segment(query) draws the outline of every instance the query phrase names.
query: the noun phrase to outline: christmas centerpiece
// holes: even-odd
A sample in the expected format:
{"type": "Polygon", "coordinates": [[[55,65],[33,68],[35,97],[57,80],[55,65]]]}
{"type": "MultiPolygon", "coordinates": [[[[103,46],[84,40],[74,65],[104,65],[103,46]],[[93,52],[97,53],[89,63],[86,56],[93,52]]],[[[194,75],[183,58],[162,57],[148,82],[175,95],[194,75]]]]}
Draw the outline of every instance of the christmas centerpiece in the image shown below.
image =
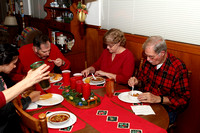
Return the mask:
{"type": "Polygon", "coordinates": [[[74,106],[78,108],[85,109],[92,108],[98,106],[100,103],[100,98],[92,92],[91,93],[88,99],[86,99],[84,98],[82,93],[77,92],[75,89],[71,89],[71,87],[70,86],[66,86],[63,92],[62,93],[63,96],[66,100],[67,101],[74,106]]]}

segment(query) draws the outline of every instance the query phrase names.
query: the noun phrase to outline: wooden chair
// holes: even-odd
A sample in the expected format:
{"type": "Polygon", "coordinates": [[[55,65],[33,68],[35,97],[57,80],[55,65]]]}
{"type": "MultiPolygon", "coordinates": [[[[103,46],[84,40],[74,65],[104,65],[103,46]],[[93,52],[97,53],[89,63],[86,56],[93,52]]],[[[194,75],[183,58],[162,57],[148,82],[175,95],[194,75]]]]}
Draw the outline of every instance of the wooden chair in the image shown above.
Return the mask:
{"type": "Polygon", "coordinates": [[[142,56],[141,60],[135,63],[135,69],[134,76],[137,76],[138,72],[141,70],[144,58],[142,56]]]}
{"type": "Polygon", "coordinates": [[[13,103],[16,109],[17,114],[20,116],[20,124],[23,132],[26,133],[32,133],[36,132],[43,133],[48,133],[47,123],[46,114],[44,113],[39,114],[39,119],[37,119],[32,116],[23,110],[22,107],[21,101],[19,96],[13,100],[13,103]]]}

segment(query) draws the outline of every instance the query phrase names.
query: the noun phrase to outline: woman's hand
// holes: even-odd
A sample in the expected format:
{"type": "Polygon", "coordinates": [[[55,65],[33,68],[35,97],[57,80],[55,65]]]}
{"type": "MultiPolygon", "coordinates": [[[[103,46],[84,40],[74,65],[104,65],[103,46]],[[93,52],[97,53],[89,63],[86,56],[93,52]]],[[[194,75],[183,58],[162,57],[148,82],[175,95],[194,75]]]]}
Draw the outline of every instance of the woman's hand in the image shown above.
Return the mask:
{"type": "Polygon", "coordinates": [[[101,70],[98,71],[97,72],[96,70],[95,75],[100,76],[104,76],[110,79],[114,79],[116,82],[116,74],[110,73],[105,72],[101,70]]]}
{"type": "Polygon", "coordinates": [[[81,72],[82,73],[84,77],[86,77],[91,73],[95,72],[95,68],[91,66],[92,67],[89,67],[81,72]]]}
{"type": "Polygon", "coordinates": [[[50,66],[48,66],[45,64],[43,64],[43,65],[36,69],[37,70],[32,70],[32,69],[28,71],[27,75],[24,80],[26,81],[24,82],[27,82],[28,87],[29,87],[43,80],[48,79],[51,77],[48,75],[50,71],[47,71],[50,66]]]}
{"type": "Polygon", "coordinates": [[[38,91],[34,91],[30,93],[29,96],[31,98],[31,102],[35,102],[39,100],[40,96],[40,93],[42,92],[38,91]]]}
{"type": "Polygon", "coordinates": [[[128,81],[128,85],[132,87],[132,86],[137,85],[138,85],[138,79],[135,77],[131,77],[128,81]]]}

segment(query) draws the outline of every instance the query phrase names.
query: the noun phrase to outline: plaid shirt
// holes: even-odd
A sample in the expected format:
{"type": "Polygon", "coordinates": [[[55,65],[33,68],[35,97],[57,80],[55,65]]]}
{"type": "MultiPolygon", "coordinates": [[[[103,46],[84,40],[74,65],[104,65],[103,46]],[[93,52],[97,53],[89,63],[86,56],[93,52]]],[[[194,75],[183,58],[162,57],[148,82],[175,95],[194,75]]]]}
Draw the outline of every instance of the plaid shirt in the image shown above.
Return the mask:
{"type": "Polygon", "coordinates": [[[180,109],[182,109],[188,102],[190,98],[190,91],[188,85],[189,85],[188,80],[188,71],[185,64],[170,53],[166,53],[168,54],[166,60],[159,69],[152,65],[145,59],[142,66],[142,70],[140,71],[138,75],[138,79],[141,80],[142,86],[138,89],[144,92],[150,92],[155,95],[161,95],[166,96],[170,99],[171,105],[169,105],[169,111],[180,109]]]}

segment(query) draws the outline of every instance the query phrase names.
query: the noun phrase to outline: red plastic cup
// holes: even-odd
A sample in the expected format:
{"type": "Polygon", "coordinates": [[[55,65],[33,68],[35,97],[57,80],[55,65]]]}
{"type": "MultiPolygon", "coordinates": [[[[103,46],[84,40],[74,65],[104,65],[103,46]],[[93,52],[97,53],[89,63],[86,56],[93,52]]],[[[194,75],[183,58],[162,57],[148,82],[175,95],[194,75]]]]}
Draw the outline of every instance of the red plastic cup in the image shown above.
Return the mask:
{"type": "Polygon", "coordinates": [[[71,77],[70,79],[70,83],[71,89],[76,89],[76,81],[77,81],[76,77],[71,77]]]}
{"type": "Polygon", "coordinates": [[[85,100],[88,100],[91,94],[90,84],[86,83],[87,84],[83,84],[83,91],[82,89],[83,93],[83,96],[85,100]]]}
{"type": "Polygon", "coordinates": [[[82,80],[83,78],[83,77],[82,73],[75,73],[72,75],[78,79],[76,80],[82,80]]]}
{"type": "Polygon", "coordinates": [[[71,71],[69,70],[63,70],[62,72],[63,80],[65,84],[69,84],[70,82],[70,75],[71,71]]]}
{"type": "Polygon", "coordinates": [[[76,91],[80,93],[82,93],[82,89],[83,81],[81,80],[77,80],[76,83],[76,91]]]}
{"type": "Polygon", "coordinates": [[[106,93],[108,97],[112,97],[114,93],[114,80],[112,79],[106,79],[106,84],[105,89],[106,87],[106,93]]]}

